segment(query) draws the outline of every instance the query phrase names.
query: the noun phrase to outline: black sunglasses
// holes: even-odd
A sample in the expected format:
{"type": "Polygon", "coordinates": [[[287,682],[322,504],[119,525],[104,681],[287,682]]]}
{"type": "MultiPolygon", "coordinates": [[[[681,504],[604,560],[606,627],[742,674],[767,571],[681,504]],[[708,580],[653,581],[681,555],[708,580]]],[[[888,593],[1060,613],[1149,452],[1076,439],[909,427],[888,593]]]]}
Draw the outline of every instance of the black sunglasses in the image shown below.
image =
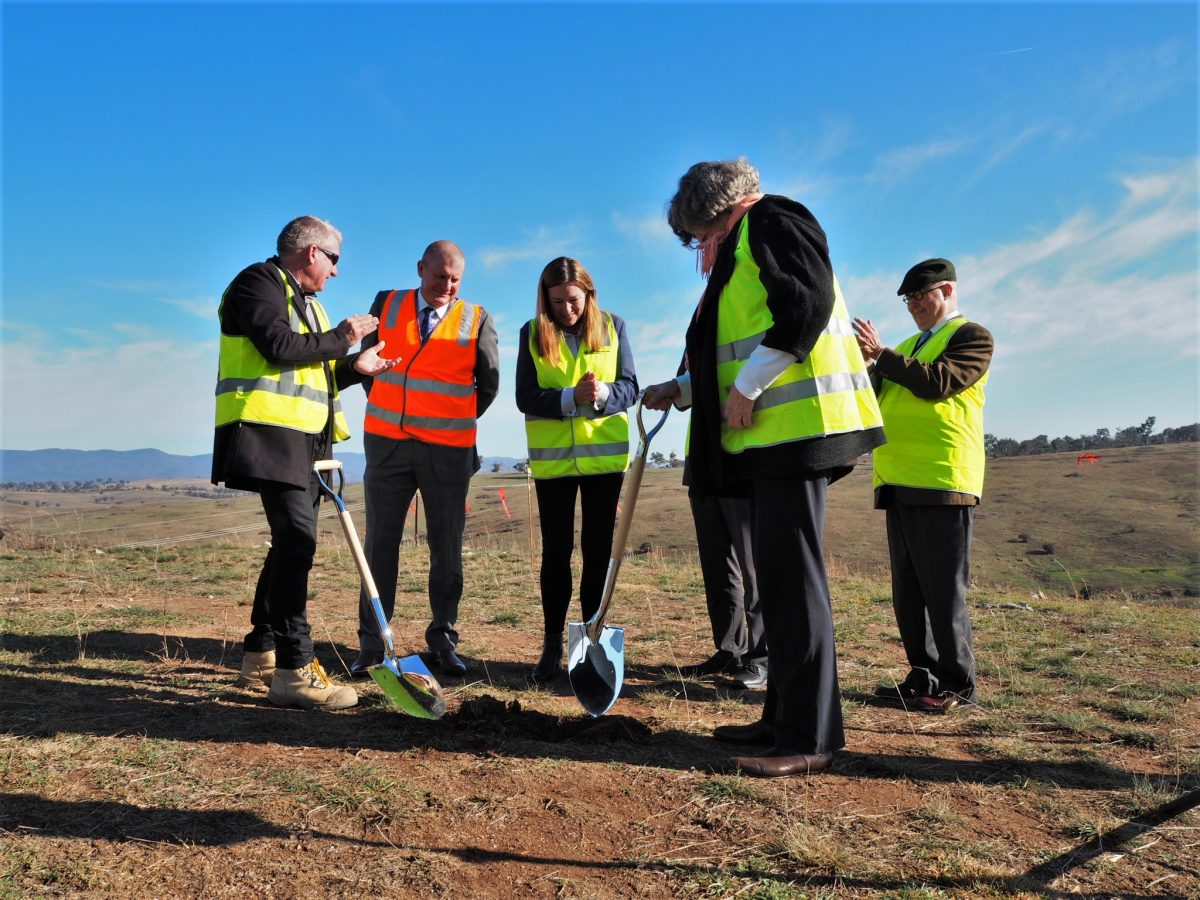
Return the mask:
{"type": "Polygon", "coordinates": [[[326,256],[333,266],[337,266],[341,254],[333,253],[318,246],[317,249],[326,256]]]}

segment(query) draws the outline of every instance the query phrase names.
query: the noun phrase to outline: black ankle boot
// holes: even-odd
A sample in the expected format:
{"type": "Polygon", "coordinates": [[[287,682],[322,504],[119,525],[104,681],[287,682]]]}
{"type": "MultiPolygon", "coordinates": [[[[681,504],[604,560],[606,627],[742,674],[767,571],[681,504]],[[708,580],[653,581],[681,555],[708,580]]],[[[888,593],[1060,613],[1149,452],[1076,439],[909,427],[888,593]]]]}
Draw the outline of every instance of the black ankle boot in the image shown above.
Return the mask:
{"type": "Polygon", "coordinates": [[[550,681],[559,673],[562,656],[562,634],[545,635],[541,657],[531,673],[532,680],[538,683],[544,683],[550,681]]]}

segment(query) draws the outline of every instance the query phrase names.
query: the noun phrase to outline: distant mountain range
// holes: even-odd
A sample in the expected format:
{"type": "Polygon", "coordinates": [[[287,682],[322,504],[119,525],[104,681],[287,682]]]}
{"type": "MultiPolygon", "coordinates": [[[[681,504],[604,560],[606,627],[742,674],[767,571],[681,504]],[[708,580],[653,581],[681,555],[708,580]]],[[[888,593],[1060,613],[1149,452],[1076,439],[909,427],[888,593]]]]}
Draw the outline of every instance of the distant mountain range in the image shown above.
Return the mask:
{"type": "MultiPolygon", "coordinates": [[[[29,451],[0,449],[0,483],[116,481],[138,481],[150,479],[209,479],[211,472],[211,454],[189,456],[169,454],[156,449],[145,449],[125,451],[101,450],[46,449],[29,451]]],[[[352,482],[362,481],[366,458],[360,453],[338,453],[345,467],[347,480],[352,482]]],[[[492,472],[494,463],[501,463],[501,471],[512,471],[518,457],[484,457],[482,472],[492,472]]]]}

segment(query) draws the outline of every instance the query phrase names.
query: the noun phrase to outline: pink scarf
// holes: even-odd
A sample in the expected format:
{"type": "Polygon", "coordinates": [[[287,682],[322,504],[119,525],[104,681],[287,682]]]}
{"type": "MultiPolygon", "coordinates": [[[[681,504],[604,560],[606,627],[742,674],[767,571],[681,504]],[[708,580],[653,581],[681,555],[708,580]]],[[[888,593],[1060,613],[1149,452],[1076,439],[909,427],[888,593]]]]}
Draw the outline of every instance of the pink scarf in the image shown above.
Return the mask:
{"type": "Polygon", "coordinates": [[[760,193],[755,193],[745,197],[736,203],[730,208],[724,228],[720,231],[715,231],[700,243],[697,249],[697,268],[705,279],[709,277],[715,262],[720,247],[724,240],[738,224],[747,211],[764,195],[760,193]]]}

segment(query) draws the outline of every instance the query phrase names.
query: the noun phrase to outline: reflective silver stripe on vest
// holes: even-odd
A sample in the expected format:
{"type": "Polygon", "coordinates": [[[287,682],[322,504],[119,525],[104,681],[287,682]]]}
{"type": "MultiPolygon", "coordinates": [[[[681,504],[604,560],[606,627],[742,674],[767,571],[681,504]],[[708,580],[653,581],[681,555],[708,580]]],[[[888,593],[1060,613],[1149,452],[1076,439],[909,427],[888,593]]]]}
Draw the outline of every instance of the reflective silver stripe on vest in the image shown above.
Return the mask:
{"type": "Polygon", "coordinates": [[[286,369],[279,379],[269,378],[250,379],[246,378],[227,378],[219,380],[215,392],[218,396],[225,393],[259,391],[283,396],[300,398],[323,404],[329,403],[329,394],[306,385],[295,384],[294,374],[286,369]],[[290,376],[285,381],[282,377],[284,373],[290,376]]]}
{"type": "Polygon", "coordinates": [[[816,396],[855,391],[870,388],[870,379],[866,372],[855,372],[851,373],[838,373],[806,379],[767,389],[754,402],[754,410],[761,410],[799,400],[810,399],[816,396]]]}
{"type": "Polygon", "coordinates": [[[852,336],[854,333],[851,324],[849,320],[835,317],[831,319],[822,333],[825,334],[843,336],[852,336]]]}
{"type": "Polygon", "coordinates": [[[725,344],[719,345],[716,349],[716,361],[717,365],[736,360],[746,360],[761,343],[765,335],[765,330],[755,335],[725,344]]]}
{"type": "Polygon", "coordinates": [[[421,378],[410,377],[405,373],[392,370],[373,376],[376,380],[411,390],[456,397],[464,397],[472,395],[475,391],[474,384],[459,384],[421,378]]]}
{"type": "Polygon", "coordinates": [[[612,456],[624,454],[628,455],[628,442],[615,442],[604,444],[588,444],[557,448],[529,448],[529,457],[530,461],[556,461],[569,460],[575,458],[612,456]]]}
{"type": "Polygon", "coordinates": [[[408,292],[395,291],[393,296],[386,302],[390,307],[385,324],[385,328],[392,329],[396,328],[399,316],[400,309],[408,292]]]}
{"type": "MultiPolygon", "coordinates": [[[[736,360],[743,361],[749,358],[752,353],[761,343],[765,336],[765,331],[752,336],[718,346],[716,350],[716,364],[719,365],[736,360]]],[[[832,317],[821,334],[845,336],[852,336],[854,333],[849,320],[832,317]]]]}
{"type": "Polygon", "coordinates": [[[469,344],[475,319],[477,305],[462,300],[463,306],[463,310],[457,341],[460,346],[465,346],[469,344]]]}
{"type": "Polygon", "coordinates": [[[402,414],[368,403],[365,414],[398,426],[425,428],[433,430],[461,430],[474,429],[477,421],[475,417],[461,418],[422,417],[402,414]]]}
{"type": "Polygon", "coordinates": [[[405,385],[407,390],[424,392],[456,397],[466,397],[474,394],[475,388],[473,384],[460,384],[421,378],[408,377],[405,385]]]}

